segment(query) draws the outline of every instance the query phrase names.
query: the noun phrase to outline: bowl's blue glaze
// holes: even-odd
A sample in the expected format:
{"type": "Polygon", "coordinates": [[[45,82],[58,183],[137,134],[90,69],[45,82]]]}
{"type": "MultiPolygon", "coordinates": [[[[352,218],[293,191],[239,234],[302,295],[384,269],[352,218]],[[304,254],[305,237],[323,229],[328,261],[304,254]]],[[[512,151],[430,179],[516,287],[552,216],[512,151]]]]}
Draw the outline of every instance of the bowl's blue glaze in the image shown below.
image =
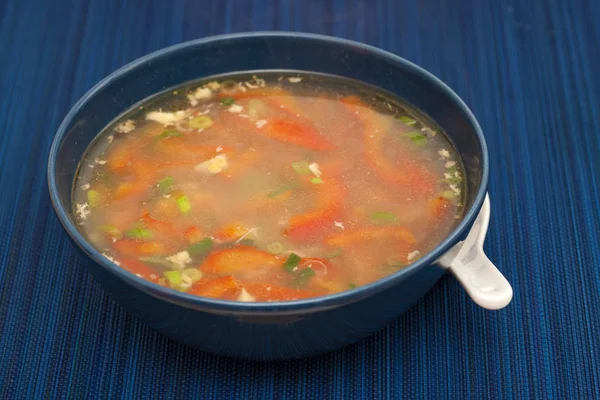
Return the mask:
{"type": "Polygon", "coordinates": [[[221,36],[184,43],[153,53],[125,66],[107,77],[88,92],[71,110],[59,128],[49,155],[48,176],[51,199],[62,224],[83,255],[83,259],[93,275],[116,301],[153,328],[173,338],[205,350],[230,356],[260,359],[275,359],[307,356],[334,349],[353,342],[380,329],[417,302],[445,272],[434,263],[448,249],[466,236],[483,202],[488,180],[488,156],[484,137],[473,115],[459,97],[437,78],[415,65],[397,56],[363,44],[323,36],[295,33],[253,33],[221,36]],[[261,69],[292,69],[334,74],[353,78],[381,87],[406,99],[437,121],[452,139],[465,163],[468,179],[468,211],[460,224],[439,246],[409,267],[384,279],[348,292],[309,300],[275,303],[242,303],[201,298],[167,289],[141,279],[121,269],[102,256],[80,233],[70,211],[72,182],[80,159],[93,138],[112,120],[134,104],[164,89],[201,77],[229,72],[261,69]]]}

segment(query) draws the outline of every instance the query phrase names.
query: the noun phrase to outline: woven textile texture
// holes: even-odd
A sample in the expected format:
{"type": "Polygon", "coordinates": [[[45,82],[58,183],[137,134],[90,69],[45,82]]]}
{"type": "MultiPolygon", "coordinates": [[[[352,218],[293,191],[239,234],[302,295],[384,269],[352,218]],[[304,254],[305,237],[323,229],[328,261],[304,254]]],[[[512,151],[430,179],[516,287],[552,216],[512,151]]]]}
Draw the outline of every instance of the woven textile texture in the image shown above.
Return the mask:
{"type": "Polygon", "coordinates": [[[484,399],[600,399],[600,78],[600,1],[554,0],[365,0],[131,1],[0,0],[0,373],[0,399],[98,398],[315,399],[461,398],[484,399]],[[50,144],[57,127],[75,101],[100,79],[131,60],[165,46],[214,34],[252,30],[291,30],[327,34],[365,42],[398,54],[430,70],[453,88],[474,111],[486,135],[491,154],[490,193],[493,211],[486,249],[514,287],[515,297],[509,308],[491,313],[474,305],[452,277],[445,277],[414,308],[374,336],[334,353],[292,362],[258,363],[215,357],[178,344],[143,326],[110,300],[82,267],[52,209],[47,191],[45,168],[50,144]]]}

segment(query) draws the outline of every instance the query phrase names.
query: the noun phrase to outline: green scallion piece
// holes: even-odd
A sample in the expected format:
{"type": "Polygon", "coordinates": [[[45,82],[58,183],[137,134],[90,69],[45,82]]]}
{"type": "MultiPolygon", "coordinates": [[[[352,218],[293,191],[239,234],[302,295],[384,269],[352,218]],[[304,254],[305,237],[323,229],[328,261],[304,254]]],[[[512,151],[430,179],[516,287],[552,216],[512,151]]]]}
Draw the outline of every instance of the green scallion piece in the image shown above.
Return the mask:
{"type": "Polygon", "coordinates": [[[233,105],[235,103],[235,99],[231,97],[226,97],[221,100],[221,102],[222,104],[228,106],[233,105]]]}
{"type": "Polygon", "coordinates": [[[282,184],[275,189],[269,192],[267,196],[268,198],[272,198],[278,196],[291,190],[295,188],[295,186],[288,185],[284,185],[282,184]]]}
{"type": "Polygon", "coordinates": [[[450,190],[445,190],[447,191],[443,191],[440,195],[440,197],[444,198],[446,200],[450,201],[454,201],[456,197],[454,193],[450,190]]]}
{"type": "Polygon", "coordinates": [[[182,135],[180,132],[172,130],[168,130],[161,133],[161,134],[155,137],[156,140],[160,140],[168,138],[182,136],[182,135]]]}
{"type": "Polygon", "coordinates": [[[188,197],[184,195],[177,197],[176,201],[179,209],[183,214],[188,213],[191,209],[191,204],[188,197]]]}
{"type": "Polygon", "coordinates": [[[153,238],[153,234],[152,231],[142,227],[136,227],[125,232],[125,236],[131,239],[148,240],[153,238]]]}
{"type": "Polygon", "coordinates": [[[351,290],[356,288],[356,285],[352,283],[351,282],[348,286],[348,289],[351,290]]]}
{"type": "Polygon", "coordinates": [[[214,244],[213,240],[209,237],[203,239],[199,242],[193,245],[189,246],[186,250],[191,256],[196,257],[202,256],[208,253],[212,249],[214,244]]]}
{"type": "Polygon", "coordinates": [[[282,243],[278,242],[272,242],[274,243],[270,243],[267,247],[267,250],[271,253],[277,255],[277,254],[281,254],[284,250],[285,252],[285,248],[282,243]]]}
{"type": "Polygon", "coordinates": [[[312,268],[307,268],[300,271],[299,272],[297,276],[296,281],[299,286],[303,285],[312,277],[316,275],[316,274],[312,268]]]}
{"type": "Polygon", "coordinates": [[[183,282],[182,275],[181,271],[165,271],[163,274],[166,279],[169,283],[171,287],[176,288],[178,288],[183,282]]]}
{"type": "Polygon", "coordinates": [[[199,129],[206,128],[212,126],[213,122],[211,118],[205,115],[201,115],[193,118],[189,121],[189,126],[194,129],[199,129]]]}
{"type": "Polygon", "coordinates": [[[296,268],[299,264],[302,258],[294,253],[291,253],[286,260],[283,266],[284,269],[289,272],[293,272],[294,268],[296,268]]]}
{"type": "Polygon", "coordinates": [[[419,132],[410,132],[406,134],[405,135],[417,146],[422,146],[427,144],[428,140],[426,135],[419,132]]]}
{"type": "Polygon", "coordinates": [[[301,175],[306,175],[311,174],[311,171],[309,167],[309,163],[306,161],[298,161],[291,164],[291,165],[295,172],[301,175]]]}
{"type": "Polygon", "coordinates": [[[315,177],[313,178],[311,178],[311,183],[314,184],[323,184],[324,182],[321,178],[315,177]]]}
{"type": "Polygon", "coordinates": [[[108,235],[113,238],[118,240],[122,239],[123,235],[121,231],[117,228],[115,226],[109,225],[104,225],[100,227],[100,230],[108,235]]]}
{"type": "Polygon", "coordinates": [[[375,212],[370,215],[370,219],[374,222],[379,223],[394,223],[398,221],[397,216],[390,212],[375,212]]]}
{"type": "Polygon", "coordinates": [[[172,177],[171,176],[167,176],[167,177],[161,179],[158,183],[159,190],[160,190],[162,194],[167,194],[171,192],[173,185],[174,182],[172,177]]]}
{"type": "Polygon", "coordinates": [[[408,116],[401,116],[397,119],[401,122],[405,124],[410,126],[415,125],[417,121],[414,119],[408,116]]]}
{"type": "Polygon", "coordinates": [[[97,207],[101,202],[102,200],[102,196],[97,191],[93,190],[88,190],[87,194],[87,198],[88,206],[91,208],[97,207]]]}

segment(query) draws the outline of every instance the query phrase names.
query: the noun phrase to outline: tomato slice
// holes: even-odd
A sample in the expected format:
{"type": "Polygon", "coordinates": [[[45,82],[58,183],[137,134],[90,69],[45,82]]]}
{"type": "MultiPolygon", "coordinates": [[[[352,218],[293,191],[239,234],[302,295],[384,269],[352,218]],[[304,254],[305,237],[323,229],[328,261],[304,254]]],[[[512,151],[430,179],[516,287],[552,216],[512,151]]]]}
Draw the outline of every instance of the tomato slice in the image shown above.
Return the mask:
{"type": "Polygon", "coordinates": [[[157,282],[159,278],[159,274],[147,265],[140,261],[133,258],[119,258],[119,262],[124,269],[138,276],[153,282],[157,282]]]}
{"type": "Polygon", "coordinates": [[[220,275],[241,272],[257,270],[261,268],[267,268],[272,269],[281,267],[283,261],[275,255],[265,252],[249,246],[238,246],[233,248],[216,251],[211,253],[204,261],[201,267],[202,271],[206,274],[216,274],[220,275]]]}
{"type": "Polygon", "coordinates": [[[213,278],[203,278],[190,289],[189,293],[199,296],[214,298],[234,299],[236,293],[239,288],[238,284],[231,275],[213,278]]]}
{"type": "Polygon", "coordinates": [[[391,128],[393,122],[391,118],[380,114],[363,104],[361,100],[355,96],[349,96],[341,100],[345,105],[347,110],[353,115],[358,117],[363,126],[363,140],[367,162],[382,178],[391,183],[407,187],[416,194],[427,195],[431,194],[435,191],[436,185],[436,179],[424,166],[409,162],[403,162],[400,166],[392,164],[384,153],[382,143],[382,139],[391,128]]]}
{"type": "Polygon", "coordinates": [[[290,218],[289,226],[285,233],[292,239],[299,241],[304,241],[319,240],[326,236],[335,229],[335,221],[341,217],[343,206],[343,196],[344,192],[340,184],[332,180],[328,180],[324,185],[315,185],[315,189],[318,190],[317,208],[304,214],[296,215],[290,218]]]}

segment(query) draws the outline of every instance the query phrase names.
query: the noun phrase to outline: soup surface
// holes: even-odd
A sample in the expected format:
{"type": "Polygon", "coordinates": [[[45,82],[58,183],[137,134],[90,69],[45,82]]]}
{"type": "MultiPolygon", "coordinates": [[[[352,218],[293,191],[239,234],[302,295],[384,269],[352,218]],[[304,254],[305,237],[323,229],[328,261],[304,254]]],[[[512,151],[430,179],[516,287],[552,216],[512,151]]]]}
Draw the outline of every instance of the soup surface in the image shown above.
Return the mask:
{"type": "Polygon", "coordinates": [[[201,296],[240,301],[288,301],[341,292],[385,277],[416,261],[445,238],[462,215],[464,192],[462,164],[450,142],[430,119],[397,98],[375,88],[351,80],[317,74],[269,72],[260,75],[236,74],[192,83],[159,94],[123,114],[96,138],[81,162],[73,192],[74,214],[84,234],[109,260],[140,277],[174,289],[201,296]]]}

